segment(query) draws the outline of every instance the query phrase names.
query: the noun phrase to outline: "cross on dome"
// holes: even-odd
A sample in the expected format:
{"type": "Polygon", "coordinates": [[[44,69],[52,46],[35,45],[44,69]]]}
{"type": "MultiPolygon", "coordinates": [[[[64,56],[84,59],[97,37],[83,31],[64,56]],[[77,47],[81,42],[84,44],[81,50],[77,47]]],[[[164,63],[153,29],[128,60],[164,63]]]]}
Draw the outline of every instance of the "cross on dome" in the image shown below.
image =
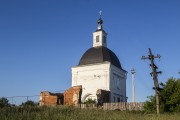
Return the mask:
{"type": "Polygon", "coordinates": [[[98,27],[97,30],[103,30],[103,29],[102,25],[103,21],[101,18],[102,14],[102,11],[99,11],[99,14],[100,16],[97,22],[98,23],[98,27]]]}
{"type": "Polygon", "coordinates": [[[99,12],[100,18],[101,18],[102,13],[101,9],[99,12]]]}

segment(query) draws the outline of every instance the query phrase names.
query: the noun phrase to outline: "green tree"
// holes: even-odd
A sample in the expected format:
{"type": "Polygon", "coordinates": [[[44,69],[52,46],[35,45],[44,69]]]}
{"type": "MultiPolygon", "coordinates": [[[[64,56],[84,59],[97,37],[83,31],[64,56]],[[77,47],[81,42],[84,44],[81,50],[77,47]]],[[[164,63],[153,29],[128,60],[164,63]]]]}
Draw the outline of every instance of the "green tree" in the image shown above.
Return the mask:
{"type": "Polygon", "coordinates": [[[25,102],[20,105],[24,107],[29,106],[38,106],[39,104],[33,101],[29,100],[25,102]]]}
{"type": "Polygon", "coordinates": [[[95,104],[96,102],[96,101],[90,98],[88,98],[85,102],[85,104],[95,104]]]}
{"type": "MultiPolygon", "coordinates": [[[[163,112],[176,112],[180,111],[180,79],[171,78],[165,83],[166,84],[162,83],[160,85],[163,89],[164,90],[159,91],[160,101],[160,111],[163,112]]],[[[155,96],[151,96],[147,98],[149,99],[149,100],[145,102],[145,106],[144,106],[146,111],[151,112],[156,110],[156,105],[155,96]]]]}
{"type": "Polygon", "coordinates": [[[7,107],[11,106],[10,105],[8,99],[4,97],[0,98],[0,108],[7,107]]]}
{"type": "Polygon", "coordinates": [[[156,104],[155,97],[153,96],[149,96],[146,98],[150,99],[146,101],[144,107],[144,108],[146,111],[147,112],[151,112],[156,111],[156,104]]]}

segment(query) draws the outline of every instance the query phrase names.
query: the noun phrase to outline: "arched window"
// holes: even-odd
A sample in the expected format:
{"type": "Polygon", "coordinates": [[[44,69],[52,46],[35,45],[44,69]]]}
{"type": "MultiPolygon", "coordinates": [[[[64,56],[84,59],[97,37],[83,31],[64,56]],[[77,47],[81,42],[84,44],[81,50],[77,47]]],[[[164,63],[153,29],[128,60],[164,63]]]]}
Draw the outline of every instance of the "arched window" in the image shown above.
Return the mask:
{"type": "Polygon", "coordinates": [[[99,42],[99,36],[100,35],[96,36],[96,42],[99,42]]]}

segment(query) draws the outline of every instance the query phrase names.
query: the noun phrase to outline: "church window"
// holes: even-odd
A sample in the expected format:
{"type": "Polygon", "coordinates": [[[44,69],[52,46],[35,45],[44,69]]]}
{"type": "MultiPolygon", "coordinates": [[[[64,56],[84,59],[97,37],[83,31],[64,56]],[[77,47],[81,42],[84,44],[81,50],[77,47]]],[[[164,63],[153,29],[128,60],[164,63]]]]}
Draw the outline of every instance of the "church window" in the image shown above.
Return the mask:
{"type": "Polygon", "coordinates": [[[96,42],[99,42],[99,36],[100,35],[96,36],[96,42]]]}
{"type": "Polygon", "coordinates": [[[120,102],[120,98],[118,96],[117,101],[120,102]]]}
{"type": "Polygon", "coordinates": [[[121,77],[120,82],[120,88],[121,86],[120,92],[123,92],[123,81],[121,77]]]}

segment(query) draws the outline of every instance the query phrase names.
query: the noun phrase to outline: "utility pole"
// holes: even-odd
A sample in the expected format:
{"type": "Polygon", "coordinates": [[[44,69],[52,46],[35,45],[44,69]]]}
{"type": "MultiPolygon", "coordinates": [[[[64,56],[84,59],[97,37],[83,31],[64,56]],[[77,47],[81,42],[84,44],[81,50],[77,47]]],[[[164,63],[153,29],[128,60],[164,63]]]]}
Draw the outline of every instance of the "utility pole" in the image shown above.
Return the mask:
{"type": "Polygon", "coordinates": [[[160,55],[154,56],[152,53],[150,47],[149,49],[149,53],[148,57],[142,56],[141,60],[142,58],[142,60],[149,59],[151,63],[150,65],[152,69],[152,72],[149,74],[153,77],[154,83],[155,92],[156,98],[156,108],[158,116],[160,114],[159,107],[160,109],[159,100],[159,92],[158,89],[159,91],[158,77],[157,79],[158,74],[159,74],[163,73],[160,71],[158,72],[155,70],[159,68],[154,64],[154,58],[160,58],[161,56],[160,55]]]}
{"type": "Polygon", "coordinates": [[[132,102],[135,102],[135,91],[134,78],[135,71],[134,68],[131,70],[132,78],[132,102]]]}

